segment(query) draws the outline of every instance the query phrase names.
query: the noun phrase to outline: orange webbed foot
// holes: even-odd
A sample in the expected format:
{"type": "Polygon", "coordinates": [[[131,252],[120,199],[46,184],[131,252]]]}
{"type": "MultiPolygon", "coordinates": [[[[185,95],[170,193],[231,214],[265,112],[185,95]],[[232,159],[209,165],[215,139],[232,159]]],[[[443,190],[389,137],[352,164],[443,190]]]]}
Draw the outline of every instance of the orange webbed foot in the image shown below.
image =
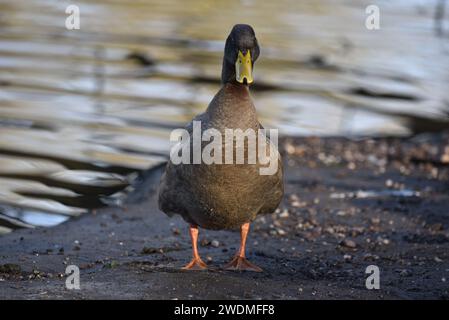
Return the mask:
{"type": "Polygon", "coordinates": [[[243,271],[247,271],[260,272],[264,271],[261,268],[254,264],[250,262],[244,257],[239,256],[235,256],[231,261],[224,266],[225,271],[226,270],[231,270],[236,271],[234,270],[243,271]]]}
{"type": "Polygon", "coordinates": [[[200,258],[199,257],[197,258],[193,258],[188,264],[183,267],[182,266],[182,270],[204,270],[208,269],[208,267],[206,263],[200,258]]]}

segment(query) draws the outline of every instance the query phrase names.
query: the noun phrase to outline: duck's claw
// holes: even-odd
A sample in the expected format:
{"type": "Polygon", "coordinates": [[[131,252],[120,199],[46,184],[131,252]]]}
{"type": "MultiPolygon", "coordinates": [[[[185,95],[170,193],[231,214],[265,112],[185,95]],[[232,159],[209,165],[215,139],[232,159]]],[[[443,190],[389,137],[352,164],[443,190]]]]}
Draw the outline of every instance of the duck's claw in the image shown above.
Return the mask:
{"type": "Polygon", "coordinates": [[[261,268],[250,262],[245,258],[240,256],[236,256],[228,263],[224,266],[225,271],[226,270],[232,270],[247,271],[260,272],[264,271],[261,268]]]}
{"type": "Polygon", "coordinates": [[[188,264],[183,267],[182,266],[182,270],[204,270],[208,269],[208,267],[206,263],[201,260],[201,258],[193,258],[188,264]]]}

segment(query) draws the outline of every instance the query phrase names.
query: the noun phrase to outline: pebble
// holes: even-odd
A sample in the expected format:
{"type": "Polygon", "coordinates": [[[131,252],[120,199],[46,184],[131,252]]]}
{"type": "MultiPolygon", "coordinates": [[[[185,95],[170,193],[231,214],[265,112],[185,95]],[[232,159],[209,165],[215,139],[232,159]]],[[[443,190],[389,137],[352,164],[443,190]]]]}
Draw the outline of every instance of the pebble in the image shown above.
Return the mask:
{"type": "Polygon", "coordinates": [[[444,152],[444,153],[441,157],[441,162],[445,163],[449,163],[449,146],[446,146],[444,152]]]}
{"type": "Polygon", "coordinates": [[[279,228],[276,230],[279,235],[282,236],[286,235],[286,231],[285,231],[282,229],[279,228]]]}
{"type": "Polygon", "coordinates": [[[357,245],[356,244],[353,240],[347,239],[345,239],[341,241],[340,245],[344,247],[351,248],[356,248],[357,245]]]}
{"type": "Polygon", "coordinates": [[[287,218],[289,217],[289,213],[287,209],[286,209],[280,213],[279,216],[281,218],[287,218]]]}
{"type": "Polygon", "coordinates": [[[286,143],[284,146],[285,149],[288,154],[290,154],[290,155],[295,153],[295,147],[290,143],[286,143]]]}
{"type": "Polygon", "coordinates": [[[294,207],[299,208],[307,206],[307,203],[306,202],[294,201],[290,204],[294,207]]]}
{"type": "Polygon", "coordinates": [[[220,244],[218,240],[212,240],[211,245],[211,246],[216,248],[219,247],[220,244]]]}
{"type": "Polygon", "coordinates": [[[343,256],[344,260],[348,262],[352,260],[352,256],[348,254],[346,254],[343,256]]]}
{"type": "Polygon", "coordinates": [[[335,214],[338,216],[347,216],[347,212],[343,211],[344,210],[340,210],[335,214]]]}
{"type": "Polygon", "coordinates": [[[276,221],[273,222],[273,226],[277,227],[281,227],[282,226],[281,222],[280,222],[276,220],[276,221]]]}

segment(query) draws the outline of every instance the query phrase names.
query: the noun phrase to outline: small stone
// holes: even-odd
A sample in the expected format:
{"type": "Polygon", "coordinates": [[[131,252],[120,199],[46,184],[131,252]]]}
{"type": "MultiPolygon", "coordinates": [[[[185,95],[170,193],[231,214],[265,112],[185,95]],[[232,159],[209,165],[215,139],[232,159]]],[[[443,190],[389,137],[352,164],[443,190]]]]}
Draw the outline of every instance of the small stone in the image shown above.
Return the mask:
{"type": "Polygon", "coordinates": [[[343,257],[346,262],[348,262],[352,260],[352,256],[348,254],[345,254],[343,257]]]}
{"type": "Polygon", "coordinates": [[[342,210],[338,210],[340,211],[337,211],[336,215],[339,216],[346,216],[347,214],[348,213],[342,210]]]}
{"type": "Polygon", "coordinates": [[[391,179],[387,179],[389,180],[386,180],[385,185],[390,188],[394,185],[394,183],[391,179]]]}
{"type": "Polygon", "coordinates": [[[445,163],[449,163],[449,146],[446,146],[444,152],[444,153],[441,157],[441,162],[445,163]]]}
{"type": "Polygon", "coordinates": [[[279,229],[276,230],[279,235],[282,236],[286,235],[286,231],[284,231],[284,230],[279,228],[279,229]]]}
{"type": "Polygon", "coordinates": [[[357,245],[356,244],[353,240],[347,239],[345,239],[340,242],[340,244],[341,246],[353,249],[354,247],[355,249],[357,245]]]}
{"type": "Polygon", "coordinates": [[[289,200],[292,201],[299,201],[299,198],[296,194],[292,194],[289,196],[289,200]]]}
{"type": "Polygon", "coordinates": [[[286,209],[282,211],[279,215],[280,218],[287,218],[289,217],[289,213],[287,209],[286,209]]]}
{"type": "Polygon", "coordinates": [[[307,205],[307,203],[306,202],[294,201],[290,204],[294,207],[299,208],[306,207],[307,205]]]}
{"type": "Polygon", "coordinates": [[[220,244],[218,240],[212,240],[211,245],[211,246],[216,248],[219,247],[220,244]]]}
{"type": "Polygon", "coordinates": [[[288,143],[286,143],[284,147],[285,147],[286,152],[291,155],[295,153],[295,148],[292,144],[288,143]]]}

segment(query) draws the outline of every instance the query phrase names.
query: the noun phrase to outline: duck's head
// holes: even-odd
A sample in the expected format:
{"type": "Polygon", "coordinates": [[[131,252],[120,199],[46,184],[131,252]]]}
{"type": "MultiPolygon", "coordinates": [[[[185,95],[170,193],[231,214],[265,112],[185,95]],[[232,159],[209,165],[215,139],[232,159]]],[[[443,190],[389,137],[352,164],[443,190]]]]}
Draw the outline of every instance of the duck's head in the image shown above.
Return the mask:
{"type": "Polygon", "coordinates": [[[242,24],[236,24],[233,28],[226,41],[224,52],[222,75],[222,83],[235,82],[240,84],[247,85],[253,82],[253,77],[252,73],[254,64],[258,57],[260,52],[259,46],[253,29],[250,25],[242,24]]]}

